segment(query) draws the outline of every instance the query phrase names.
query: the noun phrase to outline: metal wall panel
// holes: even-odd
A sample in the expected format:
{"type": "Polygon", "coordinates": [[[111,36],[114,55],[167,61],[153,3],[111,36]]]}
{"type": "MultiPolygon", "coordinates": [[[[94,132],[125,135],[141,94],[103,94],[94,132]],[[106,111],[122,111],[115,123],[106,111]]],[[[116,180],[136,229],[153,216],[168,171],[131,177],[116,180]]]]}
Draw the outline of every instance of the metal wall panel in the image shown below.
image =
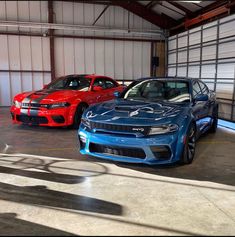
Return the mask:
{"type": "Polygon", "coordinates": [[[24,36],[0,35],[0,101],[0,106],[10,106],[13,96],[23,91],[38,89],[42,88],[43,85],[49,83],[50,73],[45,73],[41,72],[50,70],[49,57],[49,39],[47,38],[24,36]],[[30,72],[32,71],[40,71],[40,72],[30,72]],[[2,70],[7,70],[8,72],[4,71],[2,70]]]}
{"type": "Polygon", "coordinates": [[[112,77],[118,80],[139,78],[145,76],[150,76],[150,55],[151,45],[147,42],[136,42],[107,40],[75,39],[65,39],[55,38],[55,51],[56,73],[56,77],[68,74],[79,73],[94,73],[112,77]]]}
{"type": "Polygon", "coordinates": [[[215,90],[220,104],[219,114],[221,118],[223,118],[234,121],[235,113],[234,106],[235,108],[235,27],[235,15],[231,15],[231,16],[218,20],[171,37],[168,40],[168,76],[187,76],[195,78],[201,78],[208,85],[210,89],[215,90]],[[187,43],[187,38],[189,39],[187,43]]]}
{"type": "MultiPolygon", "coordinates": [[[[95,73],[112,77],[119,80],[128,79],[134,79],[145,76],[150,76],[150,60],[151,42],[142,42],[114,40],[98,40],[71,38],[55,38],[55,60],[56,76],[58,76],[75,73],[95,73]]],[[[48,37],[17,36],[9,35],[0,35],[0,76],[0,105],[10,106],[13,96],[19,92],[39,89],[50,81],[50,46],[48,37]]],[[[0,1],[0,20],[9,21],[38,22],[48,22],[48,10],[47,1],[0,1]]],[[[82,3],[56,1],[54,4],[54,19],[55,23],[69,24],[92,25],[96,19],[104,9],[105,5],[84,4],[82,3]]],[[[96,23],[95,25],[98,26],[123,29],[128,27],[143,31],[152,30],[158,30],[159,28],[120,7],[110,6],[96,23]]],[[[117,36],[122,37],[127,36],[119,33],[90,32],[65,30],[55,30],[55,33],[80,35],[109,36],[113,37],[117,36]]],[[[29,28],[20,28],[20,32],[44,32],[45,30],[29,28]]],[[[6,31],[19,32],[19,27],[1,27],[0,31],[6,31]]],[[[127,35],[130,39],[131,35],[127,35]]]]}

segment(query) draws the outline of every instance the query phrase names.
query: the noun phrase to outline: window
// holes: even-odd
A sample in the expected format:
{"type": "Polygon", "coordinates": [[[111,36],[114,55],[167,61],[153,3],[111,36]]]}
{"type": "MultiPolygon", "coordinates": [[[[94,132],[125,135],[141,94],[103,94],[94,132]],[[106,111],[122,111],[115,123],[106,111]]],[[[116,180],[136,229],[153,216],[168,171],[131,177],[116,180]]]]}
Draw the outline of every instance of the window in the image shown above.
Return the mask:
{"type": "Polygon", "coordinates": [[[105,81],[103,78],[98,78],[96,79],[95,80],[93,86],[99,86],[103,88],[104,90],[106,88],[105,81]]]}
{"type": "Polygon", "coordinates": [[[116,81],[110,80],[112,79],[101,78],[97,78],[94,83],[93,86],[100,86],[104,89],[108,89],[113,88],[117,86],[115,82],[116,81]]]}
{"type": "Polygon", "coordinates": [[[106,88],[107,89],[113,88],[117,86],[115,82],[111,80],[107,79],[105,80],[106,88]]]}
{"type": "Polygon", "coordinates": [[[189,102],[190,100],[188,82],[182,81],[157,80],[151,80],[147,81],[144,81],[137,84],[135,84],[127,90],[124,96],[125,99],[136,100],[151,101],[155,101],[180,102],[189,102]]]}
{"type": "Polygon", "coordinates": [[[62,89],[60,90],[67,89],[83,91],[88,91],[90,86],[91,79],[82,77],[69,76],[67,77],[62,77],[54,81],[50,84],[49,84],[47,88],[50,89],[62,89]]]}
{"type": "Polygon", "coordinates": [[[198,82],[196,81],[194,81],[193,86],[193,95],[194,99],[198,94],[201,94],[201,89],[198,82]]]}

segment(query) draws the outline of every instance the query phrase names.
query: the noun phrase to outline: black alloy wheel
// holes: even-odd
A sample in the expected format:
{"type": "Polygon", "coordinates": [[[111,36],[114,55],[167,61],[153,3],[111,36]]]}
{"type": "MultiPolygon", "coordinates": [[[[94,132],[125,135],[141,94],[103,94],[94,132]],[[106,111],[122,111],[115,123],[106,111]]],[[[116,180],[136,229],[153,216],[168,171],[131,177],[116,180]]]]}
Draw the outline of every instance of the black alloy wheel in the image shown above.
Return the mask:
{"type": "Polygon", "coordinates": [[[188,164],[192,163],[193,160],[195,155],[196,141],[196,129],[194,124],[193,123],[190,127],[186,136],[184,148],[181,158],[180,163],[183,164],[188,164]]]}
{"type": "Polygon", "coordinates": [[[210,133],[216,133],[216,132],[218,125],[218,106],[216,106],[213,111],[213,118],[212,116],[213,121],[211,126],[209,130],[210,133]]]}
{"type": "Polygon", "coordinates": [[[88,105],[84,104],[79,104],[76,111],[74,116],[74,120],[73,127],[76,129],[78,129],[80,124],[82,115],[84,112],[88,107],[88,105]]]}

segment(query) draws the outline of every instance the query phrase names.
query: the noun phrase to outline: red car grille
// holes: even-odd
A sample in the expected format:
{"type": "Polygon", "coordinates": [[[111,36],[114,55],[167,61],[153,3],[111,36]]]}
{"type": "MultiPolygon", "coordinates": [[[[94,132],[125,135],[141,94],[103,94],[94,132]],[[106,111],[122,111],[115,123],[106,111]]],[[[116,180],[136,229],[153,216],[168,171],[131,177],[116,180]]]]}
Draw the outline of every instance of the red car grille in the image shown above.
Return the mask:
{"type": "Polygon", "coordinates": [[[49,105],[45,104],[33,103],[22,103],[22,108],[25,109],[29,109],[27,108],[33,109],[37,109],[35,110],[42,108],[48,108],[49,105]]]}
{"type": "Polygon", "coordinates": [[[17,121],[28,124],[38,125],[39,124],[48,124],[48,119],[46,117],[40,116],[34,116],[20,115],[16,115],[16,117],[17,121]]]}

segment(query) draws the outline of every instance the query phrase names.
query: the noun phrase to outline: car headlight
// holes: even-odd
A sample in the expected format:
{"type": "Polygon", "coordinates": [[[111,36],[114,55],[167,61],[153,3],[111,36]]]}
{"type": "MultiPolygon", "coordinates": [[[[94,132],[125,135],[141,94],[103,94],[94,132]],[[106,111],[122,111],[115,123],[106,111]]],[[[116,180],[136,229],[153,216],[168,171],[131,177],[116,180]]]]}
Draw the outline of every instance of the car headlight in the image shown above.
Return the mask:
{"type": "Polygon", "coordinates": [[[66,102],[61,102],[59,103],[50,104],[49,106],[49,109],[62,108],[69,107],[70,105],[70,103],[66,102]]]}
{"type": "Polygon", "coordinates": [[[168,133],[174,132],[178,130],[178,125],[174,124],[167,124],[169,125],[164,125],[153,127],[150,129],[149,135],[165,134],[168,133]]]}
{"type": "Polygon", "coordinates": [[[22,103],[16,100],[14,101],[13,102],[13,103],[16,108],[20,108],[22,103]]]}

